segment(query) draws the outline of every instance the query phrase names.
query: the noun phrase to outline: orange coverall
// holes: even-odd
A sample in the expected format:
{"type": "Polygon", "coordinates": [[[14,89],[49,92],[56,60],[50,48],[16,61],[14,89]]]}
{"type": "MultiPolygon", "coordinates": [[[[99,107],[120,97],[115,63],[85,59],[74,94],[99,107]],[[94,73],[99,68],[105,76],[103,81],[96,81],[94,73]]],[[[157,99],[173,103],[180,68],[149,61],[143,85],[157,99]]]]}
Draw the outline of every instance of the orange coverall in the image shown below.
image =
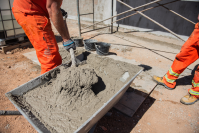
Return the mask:
{"type": "MultiPolygon", "coordinates": [[[[197,23],[194,30],[187,41],[184,44],[181,49],[180,53],[177,54],[173,63],[171,67],[167,73],[163,78],[164,84],[171,88],[174,88],[176,85],[176,80],[183,71],[191,64],[196,61],[199,57],[199,23],[197,23]]],[[[188,89],[189,93],[197,98],[199,98],[199,65],[195,72],[194,77],[192,81],[192,88],[188,89]]]]}
{"type": "Polygon", "coordinates": [[[42,74],[56,67],[62,63],[62,59],[58,51],[58,47],[54,34],[52,30],[51,25],[49,18],[48,12],[46,8],[46,0],[14,0],[12,9],[14,16],[16,20],[21,26],[25,32],[25,33],[29,39],[36,51],[37,56],[39,61],[41,65],[41,74],[42,74]]]}

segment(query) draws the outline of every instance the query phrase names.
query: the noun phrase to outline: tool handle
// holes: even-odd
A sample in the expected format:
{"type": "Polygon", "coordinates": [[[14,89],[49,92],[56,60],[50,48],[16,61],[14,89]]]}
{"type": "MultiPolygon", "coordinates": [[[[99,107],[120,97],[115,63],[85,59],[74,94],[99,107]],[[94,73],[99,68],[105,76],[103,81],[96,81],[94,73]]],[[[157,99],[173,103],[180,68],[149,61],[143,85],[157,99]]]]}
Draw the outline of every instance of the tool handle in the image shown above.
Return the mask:
{"type": "Polygon", "coordinates": [[[75,68],[76,64],[75,58],[74,51],[71,47],[70,49],[70,53],[72,62],[72,66],[71,64],[72,68],[74,66],[75,68]]]}
{"type": "Polygon", "coordinates": [[[18,111],[8,111],[0,110],[0,116],[3,115],[20,115],[22,114],[18,111]]]}

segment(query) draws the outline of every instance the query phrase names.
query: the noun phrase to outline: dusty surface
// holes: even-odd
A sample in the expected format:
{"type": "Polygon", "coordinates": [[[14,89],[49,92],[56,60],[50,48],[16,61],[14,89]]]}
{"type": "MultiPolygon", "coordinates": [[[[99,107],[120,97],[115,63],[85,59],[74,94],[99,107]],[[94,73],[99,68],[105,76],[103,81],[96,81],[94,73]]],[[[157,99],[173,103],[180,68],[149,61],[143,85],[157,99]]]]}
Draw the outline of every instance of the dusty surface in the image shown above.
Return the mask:
{"type": "MultiPolygon", "coordinates": [[[[67,63],[71,60],[71,56],[70,56],[69,52],[67,52],[62,46],[59,48],[59,52],[62,58],[62,62],[63,64],[67,63]]],[[[82,54],[82,52],[86,51],[81,47],[77,47],[75,51],[74,52],[75,56],[77,56],[81,54],[82,54]]]]}
{"type": "MultiPolygon", "coordinates": [[[[40,66],[37,65],[33,63],[33,62],[22,55],[23,53],[32,51],[33,49],[32,47],[31,49],[19,50],[14,50],[16,51],[12,53],[14,54],[8,54],[8,55],[0,53],[0,110],[17,110],[14,106],[8,99],[5,95],[5,93],[10,91],[36,77],[40,75],[40,66]]],[[[0,132],[3,133],[14,133],[19,132],[28,133],[26,132],[36,133],[35,129],[32,127],[24,117],[20,115],[16,116],[0,116],[0,132]]]]}
{"type": "MultiPolygon", "coordinates": [[[[199,101],[193,105],[187,106],[180,103],[180,98],[187,94],[187,89],[191,87],[191,72],[195,65],[199,63],[199,61],[197,61],[187,68],[179,79],[179,83],[175,90],[168,90],[159,85],[154,90],[141,106],[133,117],[128,117],[112,108],[112,113],[111,117],[105,116],[99,121],[95,131],[95,133],[103,133],[101,132],[110,133],[135,133],[139,132],[144,133],[175,133],[179,132],[188,133],[199,133],[199,101]]],[[[100,34],[96,31],[83,34],[83,38],[86,39],[92,38],[101,41],[112,43],[110,52],[119,56],[129,59],[134,62],[147,65],[157,70],[153,72],[159,76],[163,76],[163,73],[157,73],[160,71],[167,71],[170,67],[175,56],[180,51],[180,47],[184,43],[176,39],[167,38],[162,36],[154,36],[154,35],[142,32],[129,32],[129,30],[124,31],[120,29],[119,30],[130,35],[123,34],[125,35],[107,34],[100,34]],[[144,41],[147,37],[148,41],[144,41]],[[179,46],[172,46],[177,45],[179,46]]],[[[30,61],[22,56],[23,53],[30,51],[34,49],[31,49],[8,55],[0,54],[0,67],[1,71],[0,80],[0,110],[16,110],[10,101],[5,97],[5,93],[30,80],[40,75],[40,70],[31,73],[33,67],[37,65],[31,64],[30,61]],[[21,64],[17,69],[10,69],[17,64],[21,64]],[[25,70],[26,63],[29,67],[25,70]]],[[[23,116],[0,116],[0,132],[7,133],[25,132],[37,133],[34,129],[26,120],[23,116]]],[[[78,36],[78,27],[76,21],[68,22],[70,34],[73,36],[78,36]]],[[[85,25],[89,23],[85,23],[85,25]]]]}

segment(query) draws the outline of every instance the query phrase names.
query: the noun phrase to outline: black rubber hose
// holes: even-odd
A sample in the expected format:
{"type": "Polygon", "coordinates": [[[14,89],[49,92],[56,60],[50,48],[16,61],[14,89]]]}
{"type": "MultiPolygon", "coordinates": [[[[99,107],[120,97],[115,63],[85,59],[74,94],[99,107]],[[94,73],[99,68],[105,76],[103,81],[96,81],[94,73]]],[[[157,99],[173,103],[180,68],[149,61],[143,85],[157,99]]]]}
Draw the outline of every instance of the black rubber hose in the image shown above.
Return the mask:
{"type": "Polygon", "coordinates": [[[18,111],[8,111],[0,110],[0,115],[20,115],[22,114],[18,111]]]}

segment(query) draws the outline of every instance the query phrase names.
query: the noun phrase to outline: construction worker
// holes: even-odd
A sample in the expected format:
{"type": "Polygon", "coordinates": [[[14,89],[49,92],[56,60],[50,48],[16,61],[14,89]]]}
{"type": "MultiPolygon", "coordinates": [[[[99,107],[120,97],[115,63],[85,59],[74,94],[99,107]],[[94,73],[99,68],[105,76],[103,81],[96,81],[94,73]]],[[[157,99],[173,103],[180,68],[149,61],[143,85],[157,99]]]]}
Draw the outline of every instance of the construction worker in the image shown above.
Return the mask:
{"type": "MultiPolygon", "coordinates": [[[[161,77],[154,76],[153,79],[155,81],[159,84],[163,85],[166,88],[170,90],[174,89],[176,85],[176,79],[178,79],[179,75],[191,64],[196,61],[199,57],[199,23],[197,23],[194,30],[187,41],[184,44],[181,49],[180,53],[177,54],[170,69],[168,71],[165,76],[161,77]]],[[[199,98],[199,65],[198,67],[195,71],[195,73],[192,82],[192,88],[188,89],[188,94],[182,98],[181,98],[180,102],[187,105],[194,104],[199,98]]]]}
{"type": "Polygon", "coordinates": [[[62,0],[14,0],[13,5],[12,11],[16,20],[20,24],[36,51],[37,56],[39,61],[41,65],[41,74],[42,74],[56,67],[62,63],[62,59],[59,53],[58,46],[53,32],[51,26],[50,19],[50,17],[53,24],[61,36],[63,40],[63,45],[66,50],[68,50],[71,48],[76,49],[75,44],[70,38],[70,36],[68,30],[65,26],[60,8],[61,4],[62,4],[62,0]]]}

